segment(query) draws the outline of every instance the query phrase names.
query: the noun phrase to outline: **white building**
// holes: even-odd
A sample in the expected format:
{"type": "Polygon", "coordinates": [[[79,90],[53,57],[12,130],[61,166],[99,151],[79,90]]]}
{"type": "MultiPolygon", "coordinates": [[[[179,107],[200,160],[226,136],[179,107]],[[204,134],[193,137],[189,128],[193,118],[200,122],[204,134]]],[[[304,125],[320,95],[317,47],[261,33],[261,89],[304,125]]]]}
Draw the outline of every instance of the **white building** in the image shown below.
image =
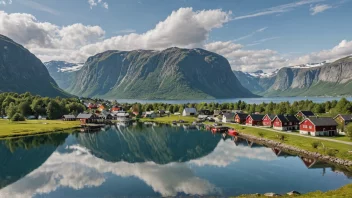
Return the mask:
{"type": "Polygon", "coordinates": [[[183,111],[182,115],[185,116],[195,116],[197,114],[197,110],[194,108],[185,108],[183,111]]]}
{"type": "Polygon", "coordinates": [[[234,113],[224,113],[222,118],[222,122],[225,123],[233,123],[235,119],[234,119],[236,114],[234,113]]]}

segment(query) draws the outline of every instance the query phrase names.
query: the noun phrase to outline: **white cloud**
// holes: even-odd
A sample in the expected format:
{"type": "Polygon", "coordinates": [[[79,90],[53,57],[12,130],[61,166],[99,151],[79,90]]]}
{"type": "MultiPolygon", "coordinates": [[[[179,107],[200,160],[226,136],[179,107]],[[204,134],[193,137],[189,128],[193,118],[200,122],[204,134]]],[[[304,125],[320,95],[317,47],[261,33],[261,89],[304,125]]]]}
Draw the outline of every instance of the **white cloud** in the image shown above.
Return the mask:
{"type": "Polygon", "coordinates": [[[12,4],[12,0],[0,0],[0,5],[4,5],[4,6],[12,4]]]}
{"type": "Polygon", "coordinates": [[[119,34],[127,34],[134,33],[137,31],[134,29],[122,29],[124,30],[120,30],[115,33],[119,34]]]}
{"type": "Polygon", "coordinates": [[[326,0],[302,0],[297,2],[285,4],[278,6],[273,7],[262,10],[259,11],[254,13],[241,16],[234,17],[233,20],[237,20],[250,18],[257,17],[261,16],[274,14],[287,12],[291,11],[295,8],[303,5],[320,2],[324,1],[326,0]]]}
{"type": "Polygon", "coordinates": [[[301,64],[318,62],[327,61],[333,61],[342,57],[352,55],[352,41],[342,40],[339,44],[331,49],[319,51],[320,52],[315,52],[310,54],[299,57],[291,61],[291,65],[296,65],[301,64]]]}
{"type": "Polygon", "coordinates": [[[325,4],[318,4],[310,8],[311,14],[311,15],[315,15],[319,13],[324,12],[324,11],[332,8],[332,6],[325,4]]]}
{"type": "Polygon", "coordinates": [[[83,148],[77,145],[68,149],[75,149],[75,152],[62,154],[54,152],[45,163],[35,170],[18,181],[0,190],[0,197],[9,197],[18,198],[31,197],[37,194],[46,194],[52,192],[61,187],[67,187],[77,190],[90,187],[97,187],[108,181],[105,173],[110,173],[122,177],[136,177],[143,181],[155,191],[160,193],[163,196],[175,196],[179,193],[195,195],[206,195],[218,192],[218,189],[212,184],[207,181],[196,176],[187,164],[183,163],[172,163],[164,165],[158,165],[153,162],[137,163],[131,164],[123,161],[114,163],[105,161],[92,155],[83,148]]]}
{"type": "Polygon", "coordinates": [[[268,28],[266,27],[262,28],[261,28],[249,34],[242,37],[238,38],[232,41],[234,41],[235,42],[246,39],[247,38],[254,36],[256,33],[262,32],[268,28]]]}
{"type": "Polygon", "coordinates": [[[217,42],[209,43],[204,46],[206,49],[222,55],[228,59],[233,70],[237,70],[246,71],[246,72],[255,71],[260,69],[265,70],[272,70],[276,69],[280,67],[286,66],[287,60],[282,57],[275,51],[267,49],[263,50],[244,50],[242,45],[236,44],[231,41],[223,42],[219,41],[217,42]]]}
{"type": "Polygon", "coordinates": [[[93,7],[97,6],[99,3],[103,8],[108,9],[108,3],[101,0],[88,0],[88,3],[90,7],[90,9],[93,9],[93,7]]]}

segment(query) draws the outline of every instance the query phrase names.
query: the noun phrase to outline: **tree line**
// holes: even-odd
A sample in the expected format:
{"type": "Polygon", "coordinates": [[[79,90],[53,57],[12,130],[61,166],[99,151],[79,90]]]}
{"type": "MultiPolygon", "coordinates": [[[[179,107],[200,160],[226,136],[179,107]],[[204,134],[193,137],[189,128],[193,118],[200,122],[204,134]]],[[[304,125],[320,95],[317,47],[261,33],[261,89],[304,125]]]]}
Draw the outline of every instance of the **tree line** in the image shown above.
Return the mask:
{"type": "Polygon", "coordinates": [[[59,119],[62,115],[67,114],[77,114],[82,112],[86,110],[86,107],[82,104],[78,98],[59,98],[61,97],[51,98],[32,95],[28,92],[22,94],[14,93],[0,93],[0,117],[6,117],[14,121],[23,121],[26,117],[30,116],[34,116],[36,119],[40,116],[44,116],[48,119],[59,119]]]}

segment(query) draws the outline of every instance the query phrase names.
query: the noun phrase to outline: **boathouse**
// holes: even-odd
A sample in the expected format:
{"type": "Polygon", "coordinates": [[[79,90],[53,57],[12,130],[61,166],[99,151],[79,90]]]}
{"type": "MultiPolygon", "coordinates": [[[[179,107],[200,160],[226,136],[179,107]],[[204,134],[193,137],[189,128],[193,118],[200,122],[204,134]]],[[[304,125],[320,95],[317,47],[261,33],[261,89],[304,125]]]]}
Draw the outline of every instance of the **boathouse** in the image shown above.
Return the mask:
{"type": "Polygon", "coordinates": [[[262,122],[264,115],[258,114],[251,114],[247,116],[246,121],[246,125],[253,126],[262,126],[262,122]]]}
{"type": "Polygon", "coordinates": [[[267,114],[263,117],[263,126],[267,127],[271,127],[273,126],[273,122],[275,117],[275,115],[267,114]]]}
{"type": "Polygon", "coordinates": [[[311,118],[307,118],[300,123],[300,134],[304,134],[314,136],[333,136],[337,135],[337,123],[333,118],[329,117],[309,117],[311,118]]]}
{"type": "Polygon", "coordinates": [[[78,115],[77,118],[78,119],[80,120],[81,124],[95,123],[97,121],[98,117],[97,115],[93,114],[86,114],[82,113],[78,115]]]}
{"type": "Polygon", "coordinates": [[[234,120],[235,118],[235,123],[241,124],[245,124],[246,123],[246,119],[248,115],[249,114],[241,113],[236,113],[235,116],[234,120]]]}
{"type": "Polygon", "coordinates": [[[298,130],[299,126],[299,122],[298,118],[292,115],[276,115],[273,121],[273,129],[285,131],[296,130],[298,130]]]}
{"type": "Polygon", "coordinates": [[[75,121],[76,119],[77,118],[73,115],[63,115],[62,118],[63,121],[75,121]]]}

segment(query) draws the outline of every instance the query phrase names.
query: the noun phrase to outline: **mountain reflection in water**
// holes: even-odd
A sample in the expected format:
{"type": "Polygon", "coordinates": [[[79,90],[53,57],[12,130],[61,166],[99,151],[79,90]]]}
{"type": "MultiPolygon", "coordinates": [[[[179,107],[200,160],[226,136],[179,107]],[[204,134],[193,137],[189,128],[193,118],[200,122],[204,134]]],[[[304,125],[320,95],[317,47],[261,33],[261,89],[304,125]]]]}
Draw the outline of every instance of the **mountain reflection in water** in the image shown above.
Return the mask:
{"type": "MultiPolygon", "coordinates": [[[[59,140],[49,145],[42,142],[34,147],[23,146],[11,151],[9,144],[4,141],[0,143],[0,161],[1,165],[0,184],[4,184],[0,190],[0,197],[87,197],[150,196],[203,195],[218,195],[227,196],[248,193],[262,193],[271,191],[283,193],[293,190],[303,192],[334,189],[351,182],[345,175],[336,173],[338,170],[330,165],[319,164],[316,169],[312,169],[314,160],[293,156],[276,149],[266,148],[244,140],[237,142],[237,146],[230,138],[222,139],[222,135],[215,135],[205,131],[186,131],[182,128],[166,126],[155,127],[151,126],[147,127],[138,125],[127,127],[112,127],[97,133],[82,133],[51,138],[59,140]],[[324,168],[325,173],[321,174],[324,168]]],[[[23,141],[19,138],[17,142],[23,141]]]]}

